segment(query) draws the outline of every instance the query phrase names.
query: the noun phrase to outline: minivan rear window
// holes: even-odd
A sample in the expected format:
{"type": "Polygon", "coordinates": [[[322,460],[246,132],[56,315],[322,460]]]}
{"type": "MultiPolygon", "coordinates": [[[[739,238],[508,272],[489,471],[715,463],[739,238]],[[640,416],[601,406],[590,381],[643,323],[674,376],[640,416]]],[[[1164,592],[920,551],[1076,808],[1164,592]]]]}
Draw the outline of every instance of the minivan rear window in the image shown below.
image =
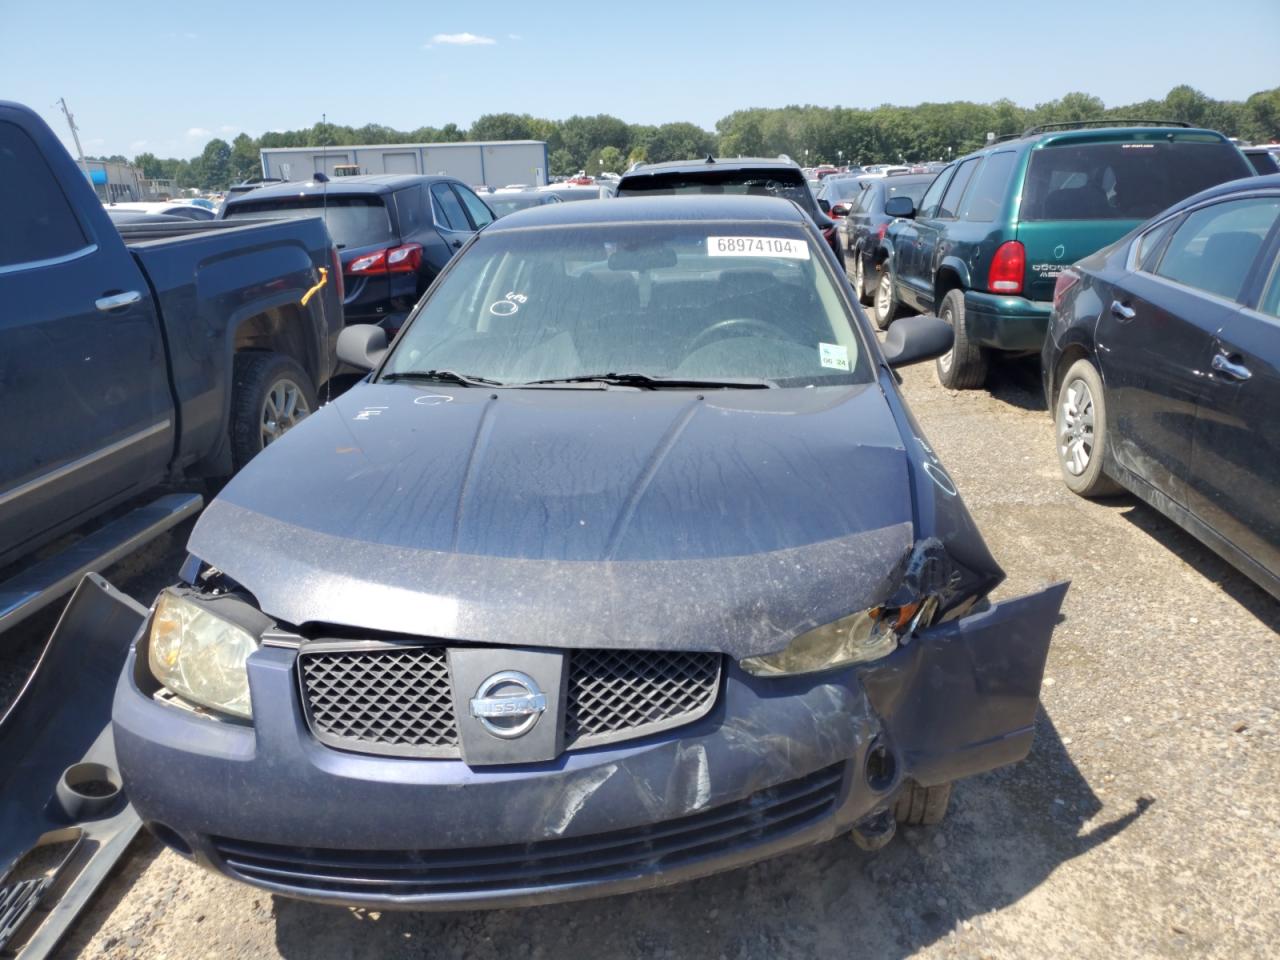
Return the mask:
{"type": "Polygon", "coordinates": [[[287,219],[313,217],[324,219],[331,237],[338,248],[369,246],[388,243],[395,239],[387,209],[381,196],[330,196],[326,200],[317,194],[300,197],[273,198],[239,203],[226,209],[225,219],[287,219]]]}
{"type": "Polygon", "coordinates": [[[1215,184],[1251,175],[1251,171],[1234,145],[1223,141],[1141,140],[1128,142],[1064,143],[1033,150],[1023,189],[1020,218],[1025,221],[1104,220],[1144,220],[1187,197],[1215,184]]]}

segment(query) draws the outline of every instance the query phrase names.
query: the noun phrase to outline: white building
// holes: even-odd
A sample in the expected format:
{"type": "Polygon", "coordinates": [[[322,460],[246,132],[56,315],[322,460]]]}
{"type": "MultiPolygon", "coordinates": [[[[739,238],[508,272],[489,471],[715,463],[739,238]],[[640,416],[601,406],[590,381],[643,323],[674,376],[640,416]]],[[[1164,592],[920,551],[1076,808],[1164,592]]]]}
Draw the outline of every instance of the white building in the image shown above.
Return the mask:
{"type": "Polygon", "coordinates": [[[412,174],[447,174],[469,184],[499,187],[510,184],[541,185],[547,183],[548,165],[547,143],[541,141],[478,141],[469,142],[286,148],[264,148],[260,150],[263,176],[298,181],[309,180],[316,171],[323,171],[329,176],[393,173],[412,174]]]}

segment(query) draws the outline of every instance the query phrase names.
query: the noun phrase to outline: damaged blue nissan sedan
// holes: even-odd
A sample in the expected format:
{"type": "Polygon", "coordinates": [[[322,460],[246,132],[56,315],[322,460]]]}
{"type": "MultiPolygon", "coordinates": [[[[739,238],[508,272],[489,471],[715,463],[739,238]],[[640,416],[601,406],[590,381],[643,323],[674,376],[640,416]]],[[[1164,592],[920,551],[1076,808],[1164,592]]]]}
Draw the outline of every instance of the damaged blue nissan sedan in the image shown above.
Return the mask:
{"type": "Polygon", "coordinates": [[[891,839],[896,823],[931,824],[943,816],[953,780],[1023,759],[1031,744],[1044,662],[1066,585],[993,605],[985,598],[1003,578],[944,468],[904,404],[893,368],[945,353],[951,330],[930,316],[898,320],[880,345],[816,227],[794,203],[771,197],[668,196],[544,206],[507,216],[475,237],[447,267],[390,346],[379,327],[347,327],[338,352],[370,375],[257,456],[209,505],[193,531],[179,583],[160,594],[139,634],[115,694],[112,726],[120,770],[133,806],[165,844],[206,867],[278,894],[334,903],[444,909],[522,905],[634,891],[718,872],[844,834],[871,850],[891,839]]]}

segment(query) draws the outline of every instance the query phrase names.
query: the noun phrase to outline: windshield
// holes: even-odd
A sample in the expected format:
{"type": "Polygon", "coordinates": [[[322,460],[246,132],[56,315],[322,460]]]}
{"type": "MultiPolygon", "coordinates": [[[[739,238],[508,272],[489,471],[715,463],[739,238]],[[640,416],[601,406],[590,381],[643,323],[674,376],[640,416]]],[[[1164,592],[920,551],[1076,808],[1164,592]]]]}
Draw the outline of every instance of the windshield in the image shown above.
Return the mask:
{"type": "Polygon", "coordinates": [[[499,194],[489,195],[485,198],[488,205],[493,211],[496,216],[500,217],[516,211],[537,205],[542,202],[542,198],[535,196],[506,196],[499,194]]]}
{"type": "Polygon", "coordinates": [[[835,202],[859,196],[866,182],[853,178],[845,179],[828,179],[824,181],[819,196],[831,202],[835,202]]]}
{"type": "Polygon", "coordinates": [[[531,228],[486,234],[462,254],[406,327],[381,376],[443,370],[506,384],[617,373],[686,380],[753,380],[793,386],[866,382],[871,368],[820,250],[813,248],[799,224],[700,221],[531,228]]]}
{"type": "Polygon", "coordinates": [[[1213,185],[1246,176],[1252,173],[1234,145],[1215,139],[1209,141],[1159,140],[1053,145],[1033,151],[1026,175],[1021,207],[1022,221],[1064,220],[1145,220],[1183,199],[1213,185]]]}
{"type": "Polygon", "coordinates": [[[275,198],[239,203],[226,209],[224,219],[287,219],[309,217],[323,218],[335,245],[340,248],[369,246],[392,242],[394,238],[387,210],[380,196],[330,196],[326,204],[320,195],[308,195],[303,197],[275,198]]]}

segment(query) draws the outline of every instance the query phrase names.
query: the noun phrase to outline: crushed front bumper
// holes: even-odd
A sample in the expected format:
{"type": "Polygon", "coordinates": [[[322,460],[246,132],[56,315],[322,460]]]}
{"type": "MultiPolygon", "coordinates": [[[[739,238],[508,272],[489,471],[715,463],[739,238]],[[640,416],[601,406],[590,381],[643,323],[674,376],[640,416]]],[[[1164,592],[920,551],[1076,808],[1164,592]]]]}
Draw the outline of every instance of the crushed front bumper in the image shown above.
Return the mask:
{"type": "Polygon", "coordinates": [[[729,664],[719,702],[711,713],[688,726],[623,744],[566,753],[549,762],[476,769],[459,760],[404,759],[343,752],[317,743],[302,716],[294,650],[264,646],[248,662],[255,717],[253,726],[215,721],[156,701],[136,687],[134,662],[127,663],[117,689],[113,717],[116,748],[130,801],[166,842],[211,869],[284,895],[335,903],[444,909],[512,906],[621,893],[715,873],[835,836],[887,808],[905,778],[932,785],[1018,761],[1029,751],[1048,642],[1067,586],[1062,584],[957,621],[940,624],[875,664],[809,677],[760,680],[729,664]]]}

